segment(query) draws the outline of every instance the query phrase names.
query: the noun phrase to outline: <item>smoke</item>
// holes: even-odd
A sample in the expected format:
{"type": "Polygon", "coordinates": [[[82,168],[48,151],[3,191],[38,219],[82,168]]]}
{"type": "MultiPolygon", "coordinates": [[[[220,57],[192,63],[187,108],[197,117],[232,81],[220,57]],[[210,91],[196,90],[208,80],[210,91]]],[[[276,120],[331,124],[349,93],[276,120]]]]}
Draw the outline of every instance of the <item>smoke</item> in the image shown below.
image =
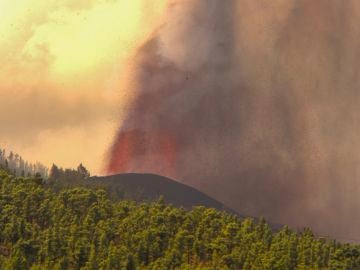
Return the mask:
{"type": "Polygon", "coordinates": [[[360,200],[358,196],[360,189],[359,91],[359,53],[360,31],[356,25],[360,12],[360,4],[356,1],[319,0],[315,1],[216,0],[199,1],[191,0],[175,0],[170,3],[160,25],[153,34],[138,50],[130,71],[133,75],[127,86],[131,91],[127,107],[123,110],[121,125],[110,152],[108,172],[152,172],[168,176],[203,190],[243,214],[265,217],[272,221],[297,227],[310,226],[319,233],[345,239],[351,238],[360,239],[357,233],[360,223],[360,200]]]}

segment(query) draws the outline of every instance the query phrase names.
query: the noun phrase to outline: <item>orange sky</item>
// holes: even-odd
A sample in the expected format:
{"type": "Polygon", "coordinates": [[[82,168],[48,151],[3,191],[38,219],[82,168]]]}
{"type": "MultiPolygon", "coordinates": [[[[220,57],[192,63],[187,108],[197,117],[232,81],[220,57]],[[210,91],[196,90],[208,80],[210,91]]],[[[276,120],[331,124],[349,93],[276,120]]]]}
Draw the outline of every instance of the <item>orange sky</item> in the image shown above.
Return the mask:
{"type": "Polygon", "coordinates": [[[136,47],[152,30],[165,6],[165,0],[148,1],[142,0],[50,0],[43,1],[32,0],[0,0],[0,54],[1,58],[0,75],[0,146],[19,153],[28,161],[39,161],[49,166],[53,163],[66,167],[74,167],[82,161],[93,174],[101,174],[104,156],[110,144],[119,121],[118,117],[122,102],[129,93],[121,87],[121,79],[129,62],[129,58],[136,47]]]}

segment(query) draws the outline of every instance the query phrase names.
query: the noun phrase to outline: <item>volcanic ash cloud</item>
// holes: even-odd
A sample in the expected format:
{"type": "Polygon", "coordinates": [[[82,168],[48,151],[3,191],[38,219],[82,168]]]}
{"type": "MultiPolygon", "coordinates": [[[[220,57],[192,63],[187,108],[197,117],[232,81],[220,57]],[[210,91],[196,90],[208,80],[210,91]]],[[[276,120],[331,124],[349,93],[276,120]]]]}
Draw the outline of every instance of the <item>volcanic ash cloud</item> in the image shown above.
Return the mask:
{"type": "Polygon", "coordinates": [[[359,179],[360,174],[359,106],[359,52],[360,33],[356,19],[360,14],[360,5],[357,1],[311,0],[290,1],[230,0],[185,1],[171,1],[160,25],[153,34],[139,49],[131,66],[131,97],[110,153],[108,172],[150,172],[165,175],[199,188],[244,214],[267,217],[271,221],[289,224],[297,227],[310,226],[322,234],[345,237],[355,237],[360,221],[359,179]]]}

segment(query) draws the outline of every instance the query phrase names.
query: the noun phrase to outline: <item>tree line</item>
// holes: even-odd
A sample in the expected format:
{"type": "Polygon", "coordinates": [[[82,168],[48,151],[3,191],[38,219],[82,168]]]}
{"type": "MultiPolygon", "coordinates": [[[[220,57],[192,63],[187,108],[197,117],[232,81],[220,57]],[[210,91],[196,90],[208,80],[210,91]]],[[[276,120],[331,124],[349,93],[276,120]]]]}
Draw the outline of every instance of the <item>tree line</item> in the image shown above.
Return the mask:
{"type": "Polygon", "coordinates": [[[56,192],[46,186],[40,177],[16,177],[0,170],[0,269],[30,269],[34,270],[47,269],[80,269],[84,270],[107,269],[122,269],[126,270],[143,269],[163,270],[180,269],[204,269],[280,270],[284,269],[297,270],[345,269],[352,270],[360,269],[360,246],[316,237],[309,229],[299,232],[295,232],[286,227],[274,233],[265,220],[255,221],[251,219],[242,219],[230,214],[203,207],[196,207],[191,210],[176,208],[166,204],[161,197],[157,202],[139,203],[131,201],[110,201],[105,191],[82,188],[66,188],[56,192]]]}
{"type": "Polygon", "coordinates": [[[68,168],[65,169],[61,167],[59,167],[55,164],[53,164],[49,171],[49,181],[63,181],[67,182],[71,181],[73,182],[77,180],[82,180],[86,179],[90,177],[90,173],[88,169],[81,163],[80,163],[76,169],[72,169],[68,168]]]}
{"type": "Polygon", "coordinates": [[[33,163],[29,162],[25,160],[18,154],[11,151],[10,150],[8,154],[6,150],[7,149],[1,149],[0,147],[0,168],[1,168],[16,176],[34,176],[37,174],[44,178],[48,178],[48,168],[44,165],[39,162],[33,163]]]}

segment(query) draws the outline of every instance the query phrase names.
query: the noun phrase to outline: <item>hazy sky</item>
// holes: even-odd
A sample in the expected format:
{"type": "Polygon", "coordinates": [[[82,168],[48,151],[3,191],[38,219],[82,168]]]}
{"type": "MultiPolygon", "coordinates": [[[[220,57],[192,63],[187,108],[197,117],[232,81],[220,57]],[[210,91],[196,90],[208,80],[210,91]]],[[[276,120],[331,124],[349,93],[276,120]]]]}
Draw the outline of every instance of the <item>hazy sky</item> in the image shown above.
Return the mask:
{"type": "Polygon", "coordinates": [[[0,0],[0,54],[1,58],[0,73],[0,146],[19,153],[28,161],[39,161],[49,166],[54,162],[60,166],[74,167],[82,161],[95,175],[102,172],[104,157],[112,139],[119,120],[118,115],[122,99],[129,94],[125,89],[121,89],[121,81],[134,49],[153,29],[164,7],[164,0],[149,1],[135,0],[0,0]]]}

